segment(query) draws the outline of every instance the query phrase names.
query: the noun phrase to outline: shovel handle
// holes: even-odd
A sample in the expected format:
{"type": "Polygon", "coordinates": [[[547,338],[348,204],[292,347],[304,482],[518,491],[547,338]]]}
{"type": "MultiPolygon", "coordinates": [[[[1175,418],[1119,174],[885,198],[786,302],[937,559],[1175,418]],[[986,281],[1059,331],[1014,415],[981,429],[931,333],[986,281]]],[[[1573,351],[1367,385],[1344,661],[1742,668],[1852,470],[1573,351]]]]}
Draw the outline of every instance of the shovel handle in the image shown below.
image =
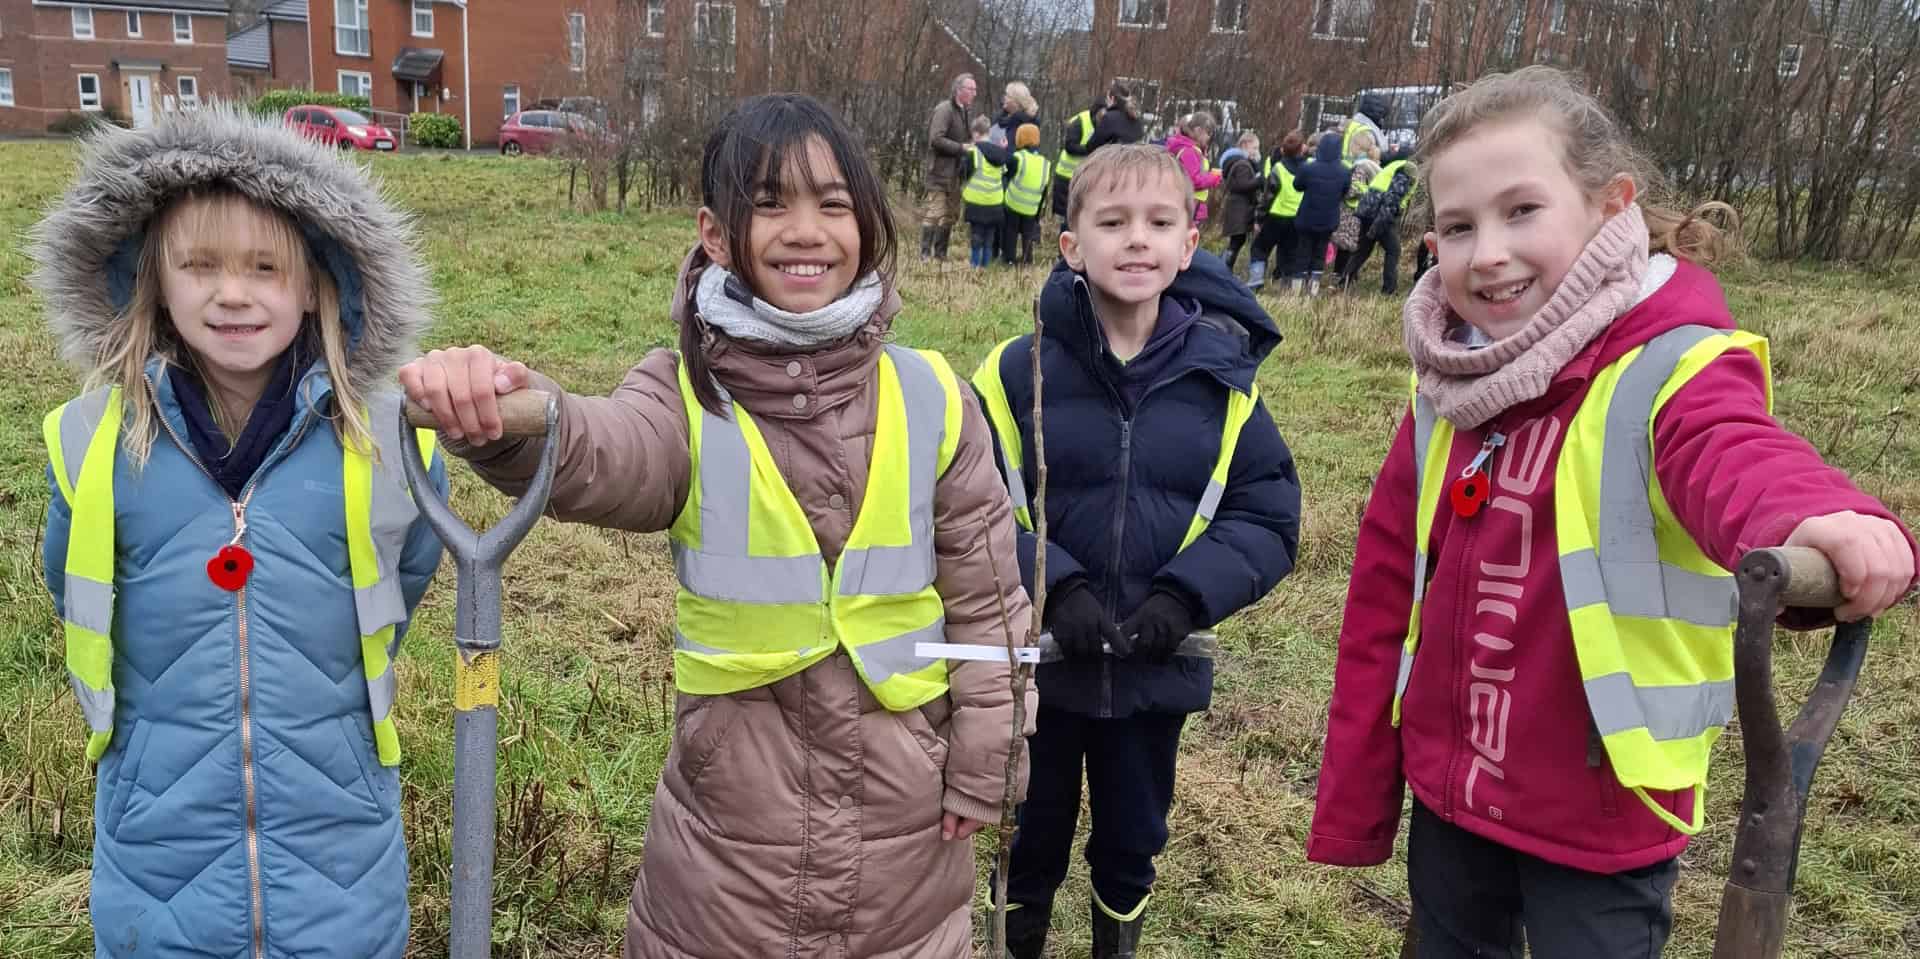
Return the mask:
{"type": "Polygon", "coordinates": [[[1780,547],[1770,551],[1778,555],[1786,577],[1780,592],[1780,603],[1785,606],[1828,609],[1839,607],[1847,601],[1841,591],[1838,575],[1831,563],[1819,550],[1808,547],[1780,547]]]}
{"type": "MultiPolygon", "coordinates": [[[[497,397],[498,407],[503,427],[503,435],[507,437],[536,437],[546,435],[548,430],[548,407],[550,395],[542,390],[523,389],[497,397]]],[[[405,404],[405,413],[408,424],[416,428],[437,429],[441,425],[436,415],[425,407],[408,400],[405,404]]]]}

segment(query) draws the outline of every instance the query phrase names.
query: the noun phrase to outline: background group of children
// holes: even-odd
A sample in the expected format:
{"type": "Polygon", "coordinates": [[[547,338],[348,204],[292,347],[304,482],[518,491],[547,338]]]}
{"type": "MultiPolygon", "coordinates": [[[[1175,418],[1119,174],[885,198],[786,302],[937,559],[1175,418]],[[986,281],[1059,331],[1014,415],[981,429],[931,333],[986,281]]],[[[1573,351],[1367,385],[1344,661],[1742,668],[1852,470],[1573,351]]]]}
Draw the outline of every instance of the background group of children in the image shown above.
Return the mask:
{"type": "MultiPolygon", "coordinates": [[[[895,232],[884,189],[857,135],[809,97],[773,94],[739,103],[706,142],[697,233],[670,302],[680,349],[652,351],[609,396],[582,396],[480,346],[413,355],[428,289],[402,218],[336,153],[213,110],[93,141],[72,190],[36,233],[36,281],[65,356],[87,373],[90,391],[51,414],[46,566],[98,769],[92,902],[97,954],[402,955],[408,935],[391,664],[440,552],[406,495],[389,376],[440,419],[440,445],[508,494],[525,489],[542,441],[502,438],[497,396],[534,386],[560,395],[552,513],[562,520],[668,534],[676,560],[676,729],[653,803],[624,944],[628,957],[831,955],[942,959],[969,955],[976,891],[970,836],[997,817],[1006,788],[1022,800],[1009,882],[1011,956],[1041,956],[1087,786],[1094,956],[1135,956],[1165,841],[1184,717],[1209,705],[1214,666],[1181,643],[1262,597],[1294,566],[1301,485],[1256,381],[1281,334],[1246,286],[1199,246],[1193,170],[1175,150],[1143,144],[1098,150],[1073,174],[1059,260],[1039,293],[1045,333],[1002,342],[966,385],[939,355],[893,343],[895,232]],[[1043,617],[1066,659],[1041,667],[1028,702],[1028,760],[1005,782],[1014,706],[1007,663],[921,658],[915,638],[1001,646],[1003,622],[1024,623],[1042,550],[1049,589],[1043,617]],[[1047,539],[1034,533],[1033,351],[1046,378],[1047,539]]],[[[1433,111],[1422,140],[1439,267],[1418,284],[1405,315],[1418,382],[1361,524],[1308,858],[1367,866],[1391,855],[1405,783],[1416,794],[1409,869],[1423,956],[1516,955],[1522,927],[1536,955],[1657,956],[1664,940],[1675,860],[1697,823],[1706,756],[1594,727],[1577,679],[1606,641],[1620,663],[1680,662],[1712,681],[1729,624],[1642,623],[1605,640],[1615,588],[1576,610],[1555,545],[1617,519],[1583,501],[1601,431],[1573,427],[1626,366],[1673,349],[1669,388],[1645,419],[1660,552],[1717,590],[1742,549],[1786,542],[1819,547],[1838,567],[1852,617],[1882,611],[1913,581],[1913,544],[1902,525],[1768,416],[1764,342],[1736,331],[1706,263],[1720,240],[1709,225],[1651,204],[1648,177],[1603,109],[1554,70],[1486,77],[1433,111]],[[1508,680],[1519,717],[1487,773],[1482,701],[1454,679],[1469,661],[1508,680]],[[1462,504],[1435,484],[1483,470],[1512,501],[1462,504]]],[[[1324,248],[1352,180],[1337,137],[1280,147],[1299,199],[1286,277],[1324,248]]],[[[1010,163],[976,135],[969,181],[1039,159],[1023,125],[1010,163]]],[[[1727,717],[1706,715],[1692,742],[1710,743],[1727,717]]]]}

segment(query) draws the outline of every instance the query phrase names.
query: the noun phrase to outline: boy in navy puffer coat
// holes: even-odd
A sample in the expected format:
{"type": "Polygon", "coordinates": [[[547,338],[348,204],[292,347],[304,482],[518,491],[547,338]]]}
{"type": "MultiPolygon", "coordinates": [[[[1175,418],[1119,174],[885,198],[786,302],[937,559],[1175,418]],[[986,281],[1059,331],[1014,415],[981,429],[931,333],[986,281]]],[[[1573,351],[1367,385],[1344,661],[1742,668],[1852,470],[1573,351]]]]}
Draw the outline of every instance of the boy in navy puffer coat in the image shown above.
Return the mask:
{"type": "Polygon", "coordinates": [[[1079,809],[1083,763],[1095,825],[1085,854],[1092,870],[1094,957],[1132,956],[1154,877],[1153,858],[1165,845],[1179,734],[1186,715],[1209,706],[1213,674],[1211,659],[1179,654],[1182,641],[1261,598],[1292,568],[1298,541],[1299,491],[1291,456],[1255,389],[1255,370],[1281,338],[1270,318],[1216,257],[1197,250],[1190,181],[1170,153],[1145,145],[1108,147],[1093,155],[1073,177],[1062,257],[1040,294],[1044,333],[1040,342],[1049,474],[1048,542],[1036,542],[1026,505],[1033,482],[1031,335],[997,346],[974,378],[997,437],[1011,497],[1024,530],[1019,551],[1023,577],[1032,590],[1034,552],[1044,544],[1048,593],[1045,622],[1068,659],[1040,667],[1038,728],[1031,740],[1031,781],[1011,859],[1009,949],[1017,959],[1041,955],[1055,891],[1066,875],[1079,809]]]}

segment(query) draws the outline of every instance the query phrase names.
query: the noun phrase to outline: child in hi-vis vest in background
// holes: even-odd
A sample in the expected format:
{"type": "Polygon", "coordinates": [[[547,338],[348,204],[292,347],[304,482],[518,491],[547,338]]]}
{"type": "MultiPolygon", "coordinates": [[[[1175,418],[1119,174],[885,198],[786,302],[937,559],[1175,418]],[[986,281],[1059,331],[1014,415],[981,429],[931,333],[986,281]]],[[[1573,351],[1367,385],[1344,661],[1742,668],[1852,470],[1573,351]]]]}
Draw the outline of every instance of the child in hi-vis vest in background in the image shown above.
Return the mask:
{"type": "Polygon", "coordinates": [[[1738,330],[1708,265],[1726,242],[1710,224],[1652,203],[1653,180],[1605,109],[1556,69],[1534,67],[1487,77],[1437,105],[1422,125],[1419,159],[1440,266],[1420,279],[1404,310],[1405,338],[1418,384],[1362,519],[1343,628],[1308,858],[1337,865],[1374,865],[1390,858],[1406,783],[1415,796],[1408,846],[1409,880],[1421,957],[1514,956],[1565,957],[1657,957],[1668,935],[1678,856],[1701,826],[1709,750],[1732,714],[1734,580],[1730,571],[1748,549],[1786,544],[1819,548],[1836,566],[1846,599],[1841,620],[1877,614],[1896,601],[1915,576],[1914,541],[1894,517],[1772,418],[1766,341],[1738,330]]]}
{"type": "MultiPolygon", "coordinates": [[[[1014,560],[1014,527],[980,408],[939,354],[893,344],[895,224],[864,144],[835,116],[807,96],[781,94],[746,99],[724,118],[705,144],[698,243],[686,257],[670,308],[681,332],[679,352],[652,351],[609,397],[561,395],[551,511],[560,519],[628,530],[669,532],[679,584],[673,635],[678,704],[674,737],[653,802],[627,929],[626,956],[665,959],[799,955],[936,959],[969,956],[975,865],[969,836],[999,816],[1006,788],[1020,797],[1025,771],[1006,783],[1014,710],[1007,662],[923,659],[919,642],[1004,645],[1025,638],[1031,611],[1014,560]]],[[[522,491],[540,459],[540,439],[501,443],[495,394],[557,385],[479,347],[432,352],[401,372],[410,396],[437,413],[452,449],[501,490],[522,491]]]]}
{"type": "MultiPolygon", "coordinates": [[[[35,280],[65,358],[85,372],[88,391],[47,416],[50,486],[43,568],[65,631],[67,668],[90,734],[86,754],[98,761],[90,900],[97,956],[169,955],[401,957],[408,941],[408,866],[401,825],[393,661],[409,619],[437,566],[442,546],[417,513],[402,473],[397,392],[378,393],[428,320],[429,288],[407,224],[347,158],[274,124],[211,109],[168,115],[139,133],[109,129],[88,141],[75,183],[34,233],[35,280]]],[[[445,472],[425,434],[420,446],[442,491],[445,472]]]]}

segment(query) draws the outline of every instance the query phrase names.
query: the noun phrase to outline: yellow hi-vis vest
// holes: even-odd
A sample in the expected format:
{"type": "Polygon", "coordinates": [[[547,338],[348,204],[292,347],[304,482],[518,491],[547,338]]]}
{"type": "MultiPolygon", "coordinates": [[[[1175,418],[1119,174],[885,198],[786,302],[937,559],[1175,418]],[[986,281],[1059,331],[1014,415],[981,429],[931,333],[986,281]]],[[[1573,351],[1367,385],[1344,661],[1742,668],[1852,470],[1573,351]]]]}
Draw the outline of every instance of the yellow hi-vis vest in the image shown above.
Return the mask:
{"type": "Polygon", "coordinates": [[[1290,218],[1295,217],[1304,198],[1304,192],[1296,187],[1294,182],[1295,174],[1282,163],[1278,165],[1279,179],[1274,178],[1275,164],[1268,158],[1265,176],[1268,181],[1275,184],[1275,195],[1269,209],[1270,214],[1277,217],[1290,218]]]}
{"type": "MultiPolygon", "coordinates": [[[[1004,478],[1016,519],[1023,529],[1032,531],[1034,527],[1023,471],[1024,441],[1010,405],[1000,373],[1001,358],[1007,347],[1022,337],[1014,337],[1000,343],[988,355],[974,375],[972,382],[998,438],[1004,463],[1004,478]]],[[[1256,383],[1249,393],[1229,392],[1219,452],[1209,474],[1209,480],[1180,547],[1184,551],[1208,528],[1223,496],[1232,460],[1244,427],[1259,402],[1259,391],[1256,383]]]]}
{"type": "Polygon", "coordinates": [[[1014,153],[1015,169],[1006,189],[1006,207],[1021,216],[1033,216],[1038,213],[1047,185],[1048,163],[1038,154],[1031,151],[1022,150],[1014,153]]]}
{"type": "Polygon", "coordinates": [[[1001,166],[990,164],[975,145],[971,150],[973,171],[963,190],[963,202],[978,206],[997,207],[1004,205],[1003,170],[1001,166]]]}
{"type": "MultiPolygon", "coordinates": [[[[1056,177],[1069,180],[1085,156],[1070,153],[1063,147],[1054,163],[1053,172],[1056,177]]],[[[1079,123],[1080,131],[1077,144],[1083,148],[1090,142],[1094,129],[1090,110],[1083,110],[1072,118],[1070,123],[1079,123]]]]}
{"type": "MultiPolygon", "coordinates": [[[[1408,164],[1408,160],[1396,160],[1385,165],[1368,183],[1368,192],[1374,192],[1385,193],[1390,190],[1395,173],[1402,167],[1408,164]]],[[[1410,203],[1415,191],[1410,188],[1400,201],[1400,210],[1404,211],[1410,203]]]]}
{"type": "Polygon", "coordinates": [[[962,401],[954,375],[941,354],[887,345],[878,361],[877,414],[865,493],[839,560],[830,571],[806,515],[784,480],[756,422],[735,403],[716,416],[696,401],[684,362],[678,375],[689,426],[692,481],[684,504],[669,530],[677,578],[674,666],[677,689],[695,695],[721,695],[764,686],[804,670],[843,647],[879,704],[894,712],[915,708],[947,693],[947,663],[915,655],[916,642],[944,642],[944,605],[935,587],[934,496],[937,481],[952,463],[960,434],[962,401]]]}
{"type": "MultiPolygon", "coordinates": [[[[1569,426],[1556,467],[1554,513],[1560,573],[1589,713],[1618,780],[1670,827],[1692,836],[1701,828],[1710,750],[1733,712],[1733,626],[1737,614],[1734,576],[1706,555],[1676,520],[1651,466],[1653,419],[1674,393],[1724,352],[1744,348],[1767,366],[1767,341],[1744,332],[1685,326],[1665,332],[1601,370],[1569,426]],[[1695,791],[1692,823],[1683,822],[1647,795],[1647,790],[1695,791]]],[[[1397,726],[1418,643],[1433,519],[1450,478],[1446,474],[1454,430],[1416,390],[1413,404],[1417,519],[1412,608],[1393,697],[1392,722],[1397,726]]]]}
{"type": "MultiPolygon", "coordinates": [[[[114,477],[123,407],[120,387],[101,387],[56,408],[43,420],[43,431],[60,495],[70,508],[71,522],[64,572],[63,621],[69,678],[89,729],[86,757],[96,762],[110,745],[114,722],[115,696],[112,680],[112,633],[116,553],[114,477]]],[[[343,448],[344,519],[365,679],[369,695],[372,726],[380,763],[397,766],[402,756],[391,712],[398,692],[392,660],[397,653],[394,625],[406,621],[407,611],[396,571],[401,547],[417,511],[397,458],[377,464],[364,452],[343,448]]],[[[377,438],[395,431],[399,398],[396,393],[374,398],[368,421],[377,438]]],[[[423,459],[431,466],[435,433],[420,429],[416,434],[423,459]]],[[[397,436],[379,445],[388,450],[401,449],[397,436]]]]}
{"type": "MultiPolygon", "coordinates": [[[[1211,191],[1207,188],[1196,187],[1194,191],[1194,198],[1197,203],[1204,204],[1207,200],[1211,191]]],[[[1203,151],[1198,151],[1200,160],[1201,171],[1202,175],[1212,170],[1211,163],[1203,151]]]]}

